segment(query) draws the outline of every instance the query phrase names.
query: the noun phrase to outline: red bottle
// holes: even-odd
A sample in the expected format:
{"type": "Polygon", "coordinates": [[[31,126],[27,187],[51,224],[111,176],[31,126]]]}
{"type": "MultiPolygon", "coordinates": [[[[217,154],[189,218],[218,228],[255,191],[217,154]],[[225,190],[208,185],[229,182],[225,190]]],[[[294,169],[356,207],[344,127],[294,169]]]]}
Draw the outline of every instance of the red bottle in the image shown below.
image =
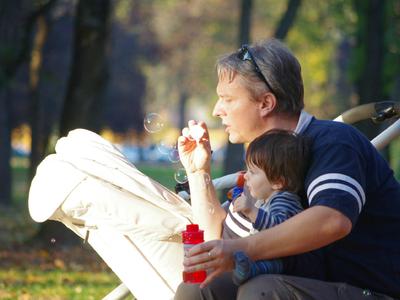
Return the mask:
{"type": "MultiPolygon", "coordinates": [[[[190,224],[186,226],[186,230],[182,232],[182,241],[184,245],[184,251],[185,255],[190,248],[197,244],[204,242],[204,230],[199,230],[199,226],[196,224],[190,224]]],[[[204,281],[207,275],[205,270],[202,270],[194,272],[183,272],[183,282],[188,283],[200,283],[204,281]]]]}

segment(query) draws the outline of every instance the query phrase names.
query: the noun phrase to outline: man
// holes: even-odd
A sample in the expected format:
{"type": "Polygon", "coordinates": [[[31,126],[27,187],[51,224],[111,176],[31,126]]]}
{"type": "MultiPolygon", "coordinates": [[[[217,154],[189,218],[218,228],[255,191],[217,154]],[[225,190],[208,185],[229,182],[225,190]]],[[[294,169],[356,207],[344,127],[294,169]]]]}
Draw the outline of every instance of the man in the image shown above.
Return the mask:
{"type": "Polygon", "coordinates": [[[206,281],[199,286],[181,284],[174,299],[261,299],[363,299],[367,296],[371,299],[389,299],[400,296],[400,186],[387,164],[366,138],[351,126],[331,121],[320,121],[303,111],[303,86],[300,66],[297,60],[283,44],[276,40],[270,40],[251,47],[245,46],[238,51],[221,57],[217,63],[219,81],[217,87],[218,100],[212,114],[221,118],[232,143],[248,143],[267,130],[276,129],[289,130],[311,138],[313,142],[311,164],[305,180],[305,186],[309,208],[277,226],[248,237],[232,240],[220,240],[225,211],[220,206],[213,187],[209,182],[210,166],[210,150],[206,125],[191,121],[178,142],[181,160],[188,174],[194,218],[205,231],[208,242],[192,248],[183,262],[187,272],[206,268],[209,272],[206,281]],[[233,270],[233,252],[244,251],[252,260],[271,259],[299,254],[324,247],[328,282],[306,278],[281,275],[266,275],[258,276],[236,289],[227,273],[233,270]],[[190,138],[190,129],[196,125],[201,125],[206,132],[198,142],[190,138]],[[213,207],[213,214],[209,213],[209,207],[213,207]]]}

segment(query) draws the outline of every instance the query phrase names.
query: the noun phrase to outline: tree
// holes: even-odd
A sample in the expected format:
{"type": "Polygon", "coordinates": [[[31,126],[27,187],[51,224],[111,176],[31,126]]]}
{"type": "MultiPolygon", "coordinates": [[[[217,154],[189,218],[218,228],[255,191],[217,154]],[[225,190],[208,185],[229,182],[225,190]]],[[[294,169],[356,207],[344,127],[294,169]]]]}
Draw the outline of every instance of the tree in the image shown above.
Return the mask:
{"type": "Polygon", "coordinates": [[[77,128],[85,128],[98,132],[100,128],[100,118],[102,111],[102,101],[108,76],[106,54],[109,29],[109,18],[111,9],[110,4],[110,0],[92,1],[82,1],[78,1],[75,28],[75,34],[74,49],[72,67],[69,80],[67,94],[65,100],[61,118],[60,135],[64,136],[71,130],[77,128]]]}
{"type": "Polygon", "coordinates": [[[154,32],[151,20],[154,13],[151,4],[141,1],[129,1],[121,0],[115,2],[113,17],[113,21],[111,27],[111,46],[109,57],[109,70],[110,78],[107,84],[107,88],[104,112],[104,125],[109,128],[114,132],[120,134],[133,133],[137,136],[140,136],[144,129],[143,125],[144,115],[144,99],[147,89],[147,79],[143,65],[149,61],[154,65],[159,61],[160,53],[157,38],[154,32]]]}
{"type": "MultiPolygon", "coordinates": [[[[66,135],[71,130],[79,127],[89,129],[95,131],[99,131],[103,92],[106,84],[107,74],[106,52],[107,46],[109,18],[111,9],[109,0],[103,0],[94,2],[82,0],[78,2],[75,26],[75,38],[73,58],[67,93],[61,119],[60,132],[61,136],[66,135]]],[[[63,244],[76,244],[80,239],[63,225],[61,223],[53,221],[46,221],[41,227],[37,235],[37,237],[45,243],[55,236],[63,244]]]]}
{"type": "Polygon", "coordinates": [[[32,180],[39,162],[44,158],[50,132],[48,127],[46,131],[46,117],[44,113],[45,105],[41,100],[39,92],[39,84],[41,76],[43,54],[43,50],[48,36],[49,18],[45,15],[55,1],[48,1],[46,5],[38,15],[36,21],[36,32],[34,36],[31,54],[29,70],[29,83],[30,105],[30,117],[31,139],[30,167],[28,179],[30,181],[32,180]]]}
{"type": "Polygon", "coordinates": [[[284,40],[293,24],[298,10],[301,4],[301,0],[289,0],[288,3],[287,8],[280,21],[274,34],[274,35],[277,39],[284,40]]]}
{"type": "Polygon", "coordinates": [[[0,194],[0,204],[7,205],[11,205],[11,170],[10,166],[11,152],[11,132],[12,128],[11,111],[11,100],[9,97],[9,87],[19,66],[27,60],[31,44],[30,39],[33,28],[33,24],[42,11],[46,9],[49,3],[41,1],[31,1],[17,0],[15,1],[1,1],[0,4],[0,69],[0,162],[0,179],[1,183],[0,194]]]}
{"type": "MultiPolygon", "coordinates": [[[[355,51],[357,64],[355,67],[355,81],[359,98],[359,104],[364,104],[377,101],[381,101],[385,99],[383,91],[383,66],[385,46],[384,43],[384,24],[385,19],[384,10],[386,1],[376,0],[367,1],[355,0],[354,3],[358,17],[357,32],[357,45],[355,51]]],[[[379,128],[371,122],[364,122],[358,126],[370,139],[378,134],[379,128]]]]}

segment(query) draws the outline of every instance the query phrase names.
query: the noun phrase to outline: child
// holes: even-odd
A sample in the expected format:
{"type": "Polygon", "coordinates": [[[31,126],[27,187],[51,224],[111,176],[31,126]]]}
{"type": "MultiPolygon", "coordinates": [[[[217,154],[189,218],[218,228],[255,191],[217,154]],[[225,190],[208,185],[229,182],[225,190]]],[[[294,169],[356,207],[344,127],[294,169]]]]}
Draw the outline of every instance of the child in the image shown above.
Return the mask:
{"type": "Polygon", "coordinates": [[[236,238],[240,236],[246,236],[259,230],[271,227],[280,223],[302,210],[300,194],[302,190],[309,153],[309,146],[307,141],[302,137],[297,136],[290,132],[282,130],[273,130],[265,133],[251,142],[247,150],[246,157],[246,162],[248,169],[244,176],[246,183],[245,193],[249,193],[251,195],[240,196],[230,203],[227,216],[224,223],[223,238],[236,238]],[[287,200],[284,206],[273,204],[283,198],[287,200]],[[278,200],[269,201],[271,197],[278,200]],[[252,198],[260,200],[249,200],[252,198]],[[272,207],[272,213],[265,214],[271,211],[272,207]]]}
{"type": "MultiPolygon", "coordinates": [[[[306,139],[284,130],[271,130],[260,136],[250,143],[246,153],[247,171],[244,176],[247,189],[254,200],[249,197],[240,196],[231,202],[224,224],[223,236],[232,238],[249,234],[269,228],[279,224],[302,211],[301,198],[305,174],[309,158],[310,146],[306,139]]],[[[244,252],[236,252],[235,257],[235,269],[233,273],[233,281],[238,285],[259,274],[290,273],[297,260],[293,258],[278,259],[252,262],[244,252]]]]}

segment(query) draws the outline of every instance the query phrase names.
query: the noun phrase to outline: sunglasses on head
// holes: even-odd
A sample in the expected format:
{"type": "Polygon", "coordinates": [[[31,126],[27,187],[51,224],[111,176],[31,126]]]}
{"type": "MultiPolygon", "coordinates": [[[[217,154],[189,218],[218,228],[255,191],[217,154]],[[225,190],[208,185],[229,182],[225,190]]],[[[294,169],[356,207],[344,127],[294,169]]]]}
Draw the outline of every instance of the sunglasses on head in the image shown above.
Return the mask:
{"type": "Polygon", "coordinates": [[[244,43],[238,51],[238,53],[237,57],[243,61],[248,61],[252,62],[256,72],[259,76],[266,84],[269,90],[273,93],[275,93],[274,92],[271,86],[264,75],[263,74],[257,64],[252,54],[248,45],[244,43]]]}

